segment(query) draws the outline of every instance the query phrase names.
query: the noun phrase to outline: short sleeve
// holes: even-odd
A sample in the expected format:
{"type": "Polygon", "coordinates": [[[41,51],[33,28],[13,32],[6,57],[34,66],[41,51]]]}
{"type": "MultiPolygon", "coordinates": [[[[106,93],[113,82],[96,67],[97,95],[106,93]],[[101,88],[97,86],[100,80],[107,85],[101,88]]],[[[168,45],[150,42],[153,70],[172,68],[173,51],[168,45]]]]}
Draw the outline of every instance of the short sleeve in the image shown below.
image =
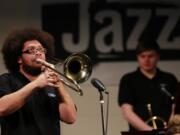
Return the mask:
{"type": "Polygon", "coordinates": [[[124,75],[120,81],[119,86],[118,100],[118,104],[121,106],[124,102],[125,103],[133,104],[132,87],[131,89],[132,84],[131,86],[131,80],[129,75],[125,75],[125,77],[124,75]]]}
{"type": "Polygon", "coordinates": [[[10,87],[10,82],[9,75],[8,74],[4,74],[0,76],[0,97],[1,97],[9,93],[11,88],[10,87]]]}

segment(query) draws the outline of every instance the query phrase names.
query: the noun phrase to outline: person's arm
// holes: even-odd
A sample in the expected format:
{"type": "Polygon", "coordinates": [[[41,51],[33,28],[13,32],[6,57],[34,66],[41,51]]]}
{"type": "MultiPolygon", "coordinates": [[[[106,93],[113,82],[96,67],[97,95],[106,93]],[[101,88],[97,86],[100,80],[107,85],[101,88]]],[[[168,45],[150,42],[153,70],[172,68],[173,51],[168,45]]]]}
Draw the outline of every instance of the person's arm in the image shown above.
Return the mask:
{"type": "Polygon", "coordinates": [[[61,82],[59,83],[58,92],[61,99],[60,104],[59,102],[59,107],[60,119],[64,122],[70,124],[74,123],[76,120],[77,116],[76,111],[76,107],[71,97],[67,91],[64,87],[62,83],[61,82]]]}
{"type": "MultiPolygon", "coordinates": [[[[59,74],[48,68],[45,69],[48,74],[47,76],[51,77],[52,81],[49,85],[53,87],[57,88],[58,94],[60,100],[59,101],[59,112],[60,120],[68,124],[73,124],[76,120],[77,116],[76,111],[76,107],[71,97],[65,88],[60,78],[61,78],[59,74]]],[[[53,68],[54,68],[53,64],[52,67],[53,68]]]]}
{"type": "Polygon", "coordinates": [[[124,117],[131,126],[138,130],[145,130],[149,131],[153,129],[153,128],[145,123],[133,110],[133,106],[127,103],[123,103],[125,104],[122,104],[121,108],[123,117],[124,117]]]}
{"type": "Polygon", "coordinates": [[[175,103],[173,103],[171,109],[171,113],[169,118],[168,123],[171,121],[175,114],[175,107],[176,107],[175,103]]]}
{"type": "Polygon", "coordinates": [[[52,80],[47,78],[47,74],[46,76],[45,73],[43,73],[36,78],[38,79],[36,79],[23,87],[15,92],[14,92],[10,94],[5,95],[1,97],[0,98],[0,116],[5,116],[10,114],[16,111],[22,107],[26,102],[28,98],[31,94],[37,90],[37,88],[41,88],[48,85],[51,85],[52,80]]]}
{"type": "Polygon", "coordinates": [[[5,116],[10,114],[16,111],[24,105],[27,99],[31,94],[34,90],[35,92],[35,87],[36,87],[34,82],[30,83],[19,90],[16,91],[16,92],[9,94],[6,95],[0,98],[0,116],[5,116]]]}

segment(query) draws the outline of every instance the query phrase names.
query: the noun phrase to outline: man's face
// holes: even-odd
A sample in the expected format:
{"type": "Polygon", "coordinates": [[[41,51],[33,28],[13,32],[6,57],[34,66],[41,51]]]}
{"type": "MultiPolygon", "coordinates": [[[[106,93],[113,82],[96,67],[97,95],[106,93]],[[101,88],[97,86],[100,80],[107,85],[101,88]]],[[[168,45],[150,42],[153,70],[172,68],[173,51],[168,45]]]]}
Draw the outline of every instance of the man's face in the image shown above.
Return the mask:
{"type": "Polygon", "coordinates": [[[140,67],[142,70],[149,71],[154,70],[156,68],[158,60],[159,60],[159,55],[156,51],[152,50],[149,50],[145,51],[137,55],[137,59],[140,67]]]}
{"type": "Polygon", "coordinates": [[[37,72],[39,73],[41,69],[41,64],[37,63],[36,60],[37,58],[45,60],[45,55],[46,51],[41,44],[41,43],[36,40],[29,40],[31,41],[26,41],[24,44],[24,46],[22,50],[22,54],[18,61],[18,62],[20,65],[20,70],[23,70],[27,72],[31,72],[31,70],[33,74],[33,72],[37,72]]]}

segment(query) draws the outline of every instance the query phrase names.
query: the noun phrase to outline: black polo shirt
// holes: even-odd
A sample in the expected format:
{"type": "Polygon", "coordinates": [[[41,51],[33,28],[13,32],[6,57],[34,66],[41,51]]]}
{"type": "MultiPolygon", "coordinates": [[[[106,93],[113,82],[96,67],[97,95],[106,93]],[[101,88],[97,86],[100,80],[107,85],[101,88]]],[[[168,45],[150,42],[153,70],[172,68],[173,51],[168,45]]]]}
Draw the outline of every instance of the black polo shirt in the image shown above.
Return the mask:
{"type": "MultiPolygon", "coordinates": [[[[59,121],[58,104],[59,100],[57,96],[57,94],[54,88],[50,87],[48,87],[38,90],[30,96],[25,104],[25,105],[15,112],[5,117],[1,117],[1,135],[60,135],[60,125],[59,121]]],[[[0,98],[4,95],[9,94],[16,91],[21,88],[25,85],[29,83],[29,80],[19,73],[15,74],[14,74],[7,73],[0,76],[0,98]]]]}
{"type": "MultiPolygon", "coordinates": [[[[167,93],[172,94],[174,97],[177,91],[176,85],[177,87],[177,80],[175,76],[169,73],[161,71],[158,68],[156,76],[154,78],[150,79],[143,75],[139,69],[139,67],[136,71],[129,73],[125,74],[122,78],[120,82],[119,89],[118,102],[120,106],[125,103],[128,103],[132,105],[135,113],[139,116],[145,121],[149,119],[150,117],[147,107],[147,104],[150,103],[151,105],[153,115],[159,116],[167,121],[168,121],[171,111],[171,109],[172,101],[170,97],[167,93]]],[[[130,129],[133,130],[133,129],[130,125],[130,129]]]]}

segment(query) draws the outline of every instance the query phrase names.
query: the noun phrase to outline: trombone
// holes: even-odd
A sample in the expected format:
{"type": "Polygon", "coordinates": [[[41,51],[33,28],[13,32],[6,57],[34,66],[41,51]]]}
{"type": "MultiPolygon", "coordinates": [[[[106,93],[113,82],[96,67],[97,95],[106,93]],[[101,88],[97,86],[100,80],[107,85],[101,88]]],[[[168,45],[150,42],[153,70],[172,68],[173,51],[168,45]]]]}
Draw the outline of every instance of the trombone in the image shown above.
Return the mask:
{"type": "MultiPolygon", "coordinates": [[[[54,65],[52,67],[52,64],[47,62],[40,59],[37,59],[36,62],[39,63],[44,66],[52,70],[60,75],[61,75],[60,81],[73,90],[77,92],[78,92],[78,94],[82,96],[83,94],[83,92],[79,84],[77,83],[81,83],[87,80],[90,76],[92,72],[92,65],[91,60],[87,55],[80,53],[74,53],[65,59],[65,61],[59,61],[54,65]],[[65,73],[61,73],[57,68],[58,65],[63,65],[63,72],[65,73]]],[[[55,61],[55,58],[54,59],[55,61]]]]}
{"type": "Polygon", "coordinates": [[[164,128],[168,127],[167,126],[167,122],[162,118],[158,116],[153,116],[151,105],[149,102],[147,105],[147,107],[150,118],[145,122],[150,125],[151,123],[153,128],[154,129],[158,129],[159,128],[157,124],[157,122],[158,122],[162,123],[164,128]]]}

